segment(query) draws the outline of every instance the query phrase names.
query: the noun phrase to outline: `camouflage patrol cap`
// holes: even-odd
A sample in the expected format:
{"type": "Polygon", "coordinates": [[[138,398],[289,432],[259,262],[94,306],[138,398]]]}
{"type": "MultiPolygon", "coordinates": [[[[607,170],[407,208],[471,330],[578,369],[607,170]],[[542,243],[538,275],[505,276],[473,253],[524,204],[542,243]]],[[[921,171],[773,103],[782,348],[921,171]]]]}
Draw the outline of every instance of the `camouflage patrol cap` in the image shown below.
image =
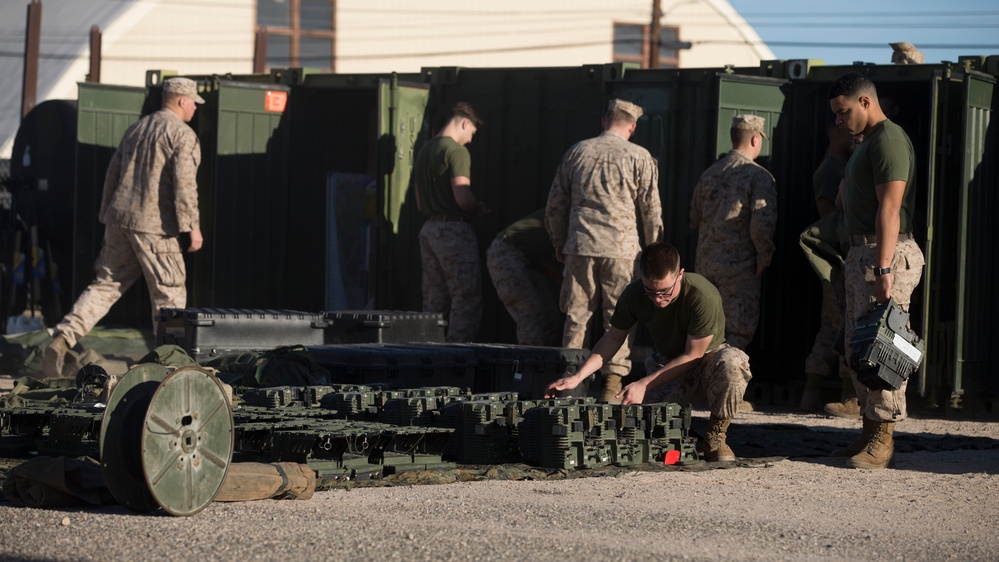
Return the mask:
{"type": "Polygon", "coordinates": [[[747,114],[739,114],[732,117],[731,129],[738,129],[747,130],[759,133],[765,138],[769,138],[768,137],[765,131],[765,120],[762,116],[747,114]]]}
{"type": "Polygon", "coordinates": [[[640,106],[625,100],[617,99],[613,99],[609,101],[608,112],[615,110],[620,110],[632,116],[637,121],[643,114],[643,110],[640,106]]]}
{"type": "Polygon", "coordinates": [[[913,44],[906,42],[889,43],[893,50],[892,63],[899,64],[922,64],[924,60],[924,56],[922,52],[918,51],[913,44]]]}
{"type": "Polygon", "coordinates": [[[164,80],[163,87],[163,92],[189,96],[197,103],[205,103],[205,100],[198,94],[196,82],[188,78],[180,77],[175,77],[164,80]]]}

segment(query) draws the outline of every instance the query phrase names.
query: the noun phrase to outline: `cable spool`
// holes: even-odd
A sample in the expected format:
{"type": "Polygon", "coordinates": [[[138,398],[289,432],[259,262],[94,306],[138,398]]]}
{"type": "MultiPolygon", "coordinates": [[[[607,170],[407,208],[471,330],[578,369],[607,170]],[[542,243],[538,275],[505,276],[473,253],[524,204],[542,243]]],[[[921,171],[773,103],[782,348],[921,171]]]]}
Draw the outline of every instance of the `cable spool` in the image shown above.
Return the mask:
{"type": "Polygon", "coordinates": [[[175,369],[156,364],[142,364],[130,370],[114,388],[105,413],[100,436],[101,461],[108,486],[117,501],[132,511],[149,513],[159,507],[173,515],[192,515],[202,510],[214,497],[221,487],[231,461],[234,448],[234,426],[231,408],[221,383],[208,371],[198,366],[187,366],[175,369]]]}

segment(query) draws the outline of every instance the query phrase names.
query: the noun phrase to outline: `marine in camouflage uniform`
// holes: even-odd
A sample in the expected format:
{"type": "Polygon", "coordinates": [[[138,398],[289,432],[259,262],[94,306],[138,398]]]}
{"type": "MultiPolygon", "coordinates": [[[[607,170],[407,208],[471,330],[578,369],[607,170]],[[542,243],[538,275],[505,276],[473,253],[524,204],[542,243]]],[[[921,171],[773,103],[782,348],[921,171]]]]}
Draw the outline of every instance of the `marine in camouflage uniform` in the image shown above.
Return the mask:
{"type": "MultiPolygon", "coordinates": [[[[635,104],[617,99],[611,101],[603,119],[604,131],[597,137],[582,141],[571,147],[563,157],[552,185],[546,207],[545,224],[556,251],[565,264],[560,306],[566,315],[562,347],[580,348],[585,345],[588,325],[595,310],[599,310],[606,330],[620,294],[634,276],[635,262],[641,248],[637,224],[640,216],[645,244],[658,240],[663,230],[658,185],[658,164],[647,150],[629,141],[643,110],[635,104]]],[[[626,342],[604,368],[604,400],[614,403],[621,388],[621,378],[630,373],[629,347],[626,342]]]]}
{"type": "Polygon", "coordinates": [[[43,375],[62,376],[65,354],[104,317],[115,302],[141,277],[145,277],[152,304],[153,327],[159,308],[182,308],[186,306],[186,271],[178,236],[190,232],[191,244],[187,251],[197,251],[203,244],[199,218],[196,177],[201,158],[200,145],[197,135],[187,123],[192,119],[198,104],[203,103],[194,81],[186,78],[172,78],[165,81],[163,87],[163,108],[141,119],[127,129],[108,167],[103,190],[99,219],[105,226],[103,245],[95,262],[96,278],[80,296],[71,310],[54,329],[52,342],[46,350],[43,365],[43,375]]]}
{"type": "Polygon", "coordinates": [[[419,234],[421,254],[423,311],[443,313],[449,320],[446,342],[469,342],[475,340],[482,314],[481,267],[476,238],[469,222],[471,215],[489,211],[471,192],[471,158],[466,145],[470,143],[481,122],[471,105],[460,101],[452,109],[449,117],[441,131],[421,148],[414,162],[413,172],[418,207],[427,218],[419,234]]]}
{"type": "Polygon", "coordinates": [[[719,289],[725,311],[728,344],[744,350],[751,342],[759,321],[761,282],[762,273],[771,263],[775,248],[772,240],[777,220],[776,186],[773,176],[764,168],[753,161],[762,151],[762,143],[766,136],[763,118],[755,115],[735,115],[731,126],[733,149],[703,173],[693,193],[690,214],[690,227],[698,231],[695,270],[712,282],[719,289]]]}
{"type": "Polygon", "coordinates": [[[519,345],[560,346],[563,320],[557,304],[558,286],[561,282],[561,265],[555,260],[553,247],[543,223],[545,209],[542,208],[512,224],[498,234],[486,252],[488,270],[499,297],[516,324],[517,340],[519,345]]]}
{"type": "Polygon", "coordinates": [[[611,321],[611,327],[593,349],[590,356],[575,374],[555,381],[546,389],[546,395],[574,388],[599,369],[627,339],[628,332],[638,323],[648,328],[656,350],[646,361],[646,376],[627,385],[620,394],[624,404],[671,402],[686,404],[695,401],[707,401],[710,413],[703,446],[704,459],[711,461],[733,461],[737,459],[726,443],[726,433],[731,421],[739,410],[751,375],[748,356],[741,350],[725,343],[725,319],[720,293],[706,278],[695,273],[684,273],[676,249],[662,241],[647,246],[641,257],[641,279],[629,284],[621,295],[611,321]]]}
{"type": "MultiPolygon", "coordinates": [[[[852,71],[841,77],[830,89],[830,107],[837,116],[837,125],[854,135],[863,133],[864,141],[857,148],[847,164],[844,200],[844,227],[851,243],[844,266],[846,293],[845,342],[847,350],[858,319],[868,312],[875,303],[893,298],[904,310],[908,309],[912,293],[921,279],[924,256],[912,236],[912,217],[916,196],[915,175],[916,165],[913,145],[905,131],[887,118],[879,105],[875,86],[866,76],[852,71]]],[[[895,423],[906,417],[906,381],[895,391],[872,390],[858,381],[855,373],[851,373],[864,423],[860,438],[852,445],[834,452],[834,456],[850,456],[849,466],[859,468],[884,468],[891,462],[894,452],[893,432],[895,423]]],[[[848,369],[849,350],[841,368],[848,369]]]]}
{"type": "MultiPolygon", "coordinates": [[[[841,268],[831,268],[830,279],[821,279],[822,294],[819,330],[816,335],[810,353],[806,358],[804,368],[806,380],[800,407],[808,412],[822,408],[821,392],[822,382],[831,372],[839,372],[841,354],[835,348],[836,341],[841,335],[845,310],[845,290],[841,268]]],[[[837,205],[840,184],[843,179],[845,166],[854,147],[851,136],[837,127],[832,117],[827,124],[829,146],[826,156],[813,174],[813,194],[820,217],[837,216],[827,220],[836,220],[842,226],[842,211],[837,205]]],[[[825,409],[831,413],[841,412],[844,417],[859,418],[859,408],[854,408],[857,402],[851,379],[843,378],[843,390],[840,403],[827,404],[825,409]]]]}

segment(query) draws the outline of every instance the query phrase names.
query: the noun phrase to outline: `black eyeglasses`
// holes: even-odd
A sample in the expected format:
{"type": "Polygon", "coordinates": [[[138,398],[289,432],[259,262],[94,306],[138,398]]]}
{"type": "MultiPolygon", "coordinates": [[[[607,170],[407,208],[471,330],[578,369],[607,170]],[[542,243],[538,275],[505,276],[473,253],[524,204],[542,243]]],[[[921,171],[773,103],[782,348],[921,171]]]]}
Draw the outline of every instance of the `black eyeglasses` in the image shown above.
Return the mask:
{"type": "Polygon", "coordinates": [[[643,293],[652,300],[668,298],[672,297],[677,284],[682,276],[683,270],[682,268],[678,273],[673,285],[667,290],[663,290],[659,291],[651,290],[643,284],[643,293]]]}

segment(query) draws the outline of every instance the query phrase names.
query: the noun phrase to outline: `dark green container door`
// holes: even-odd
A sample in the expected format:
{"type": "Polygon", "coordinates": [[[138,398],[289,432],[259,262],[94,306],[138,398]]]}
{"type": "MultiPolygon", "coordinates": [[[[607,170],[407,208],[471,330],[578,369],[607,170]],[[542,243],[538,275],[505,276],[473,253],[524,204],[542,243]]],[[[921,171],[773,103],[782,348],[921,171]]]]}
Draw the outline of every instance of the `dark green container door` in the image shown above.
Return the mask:
{"type": "Polygon", "coordinates": [[[995,215],[999,201],[995,192],[997,177],[996,163],[998,150],[995,127],[991,120],[996,94],[995,77],[974,72],[960,73],[944,71],[934,74],[934,156],[930,172],[932,180],[927,199],[928,226],[926,248],[927,266],[922,288],[925,303],[922,325],[926,326],[927,350],[919,390],[931,403],[956,407],[975,406],[963,403],[964,395],[975,396],[999,390],[992,374],[996,367],[992,337],[995,314],[999,301],[994,295],[994,285],[997,280],[995,215]]]}
{"type": "Polygon", "coordinates": [[[732,117],[739,114],[750,114],[762,116],[766,119],[766,130],[771,142],[765,142],[758,160],[766,163],[773,153],[774,130],[778,128],[785,101],[785,94],[781,89],[788,81],[778,79],[759,77],[719,74],[717,88],[718,110],[716,126],[716,154],[724,154],[732,148],[729,133],[732,117]]]}
{"type": "Polygon", "coordinates": [[[997,278],[995,255],[997,244],[995,228],[996,205],[999,200],[996,195],[999,148],[994,125],[991,120],[996,92],[995,77],[969,73],[964,82],[963,97],[966,113],[963,120],[964,132],[964,164],[962,170],[962,206],[961,229],[963,246],[959,252],[963,266],[959,282],[958,309],[965,317],[958,321],[955,387],[978,396],[988,392],[995,396],[999,391],[999,377],[993,375],[999,363],[991,351],[994,346],[991,330],[995,324],[993,312],[999,308],[999,299],[995,295],[994,289],[997,278]]]}
{"type": "MultiPolygon", "coordinates": [[[[146,88],[115,86],[80,82],[78,98],[75,201],[74,206],[74,233],[72,271],[72,295],[75,300],[94,278],[94,262],[100,250],[103,238],[103,228],[98,219],[105,175],[110,160],[127,128],[142,116],[146,95],[146,88]]],[[[136,290],[131,292],[114,306],[105,318],[106,323],[131,324],[149,322],[150,304],[146,290],[136,290]]],[[[70,310],[72,303],[62,303],[63,312],[70,310]]]]}
{"type": "MultiPolygon", "coordinates": [[[[797,245],[800,229],[790,227],[792,191],[796,186],[784,184],[776,180],[778,220],[773,238],[776,250],[773,260],[763,277],[759,325],[749,349],[755,379],[763,382],[781,379],[799,365],[802,359],[787,353],[787,349],[803,349],[798,322],[793,320],[799,307],[796,303],[804,299],[804,293],[795,273],[802,268],[801,253],[797,245]]],[[[785,109],[786,95],[784,88],[788,81],[774,78],[720,74],[718,82],[718,119],[716,125],[716,153],[721,154],[731,150],[730,128],[732,117],[739,114],[752,114],[764,117],[768,140],[764,141],[757,163],[770,170],[776,179],[784,176],[781,169],[784,164],[779,158],[790,139],[790,133],[781,121],[785,109]]]]}
{"type": "Polygon", "coordinates": [[[294,265],[295,253],[288,250],[288,228],[293,224],[298,228],[310,227],[321,233],[322,225],[303,225],[288,221],[288,130],[284,110],[291,102],[289,87],[275,84],[262,84],[221,80],[217,82],[215,89],[204,94],[207,103],[200,109],[196,126],[202,145],[203,160],[199,172],[199,203],[205,247],[194,255],[188,274],[189,303],[192,307],[279,308],[285,306],[287,276],[292,272],[313,271],[305,264],[294,265]]]}
{"type": "Polygon", "coordinates": [[[376,199],[375,244],[377,256],[372,265],[372,278],[376,280],[375,295],[379,308],[420,310],[422,299],[420,288],[421,261],[418,234],[423,222],[422,216],[417,209],[414,192],[410,189],[413,162],[417,143],[426,124],[425,115],[429,98],[429,88],[425,85],[401,83],[395,78],[380,81],[378,88],[378,104],[379,108],[377,129],[379,150],[378,195],[376,199]]]}

